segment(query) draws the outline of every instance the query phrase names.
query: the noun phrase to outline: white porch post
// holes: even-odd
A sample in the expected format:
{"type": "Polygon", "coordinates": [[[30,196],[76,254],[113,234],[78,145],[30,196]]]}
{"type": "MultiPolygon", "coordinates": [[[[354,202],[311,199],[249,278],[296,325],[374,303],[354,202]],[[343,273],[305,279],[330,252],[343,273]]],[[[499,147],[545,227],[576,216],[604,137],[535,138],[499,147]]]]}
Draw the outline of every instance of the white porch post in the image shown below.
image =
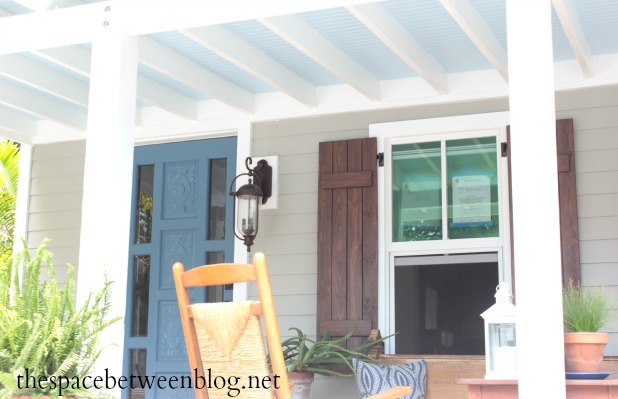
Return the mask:
{"type": "Polygon", "coordinates": [[[555,130],[555,117],[551,9],[550,0],[507,0],[507,21],[510,113],[511,133],[513,217],[515,261],[515,283],[518,318],[517,333],[519,388],[519,397],[523,399],[549,398],[558,399],[565,397],[565,383],[561,289],[561,266],[555,130]]]}
{"type": "MultiPolygon", "coordinates": [[[[128,251],[129,247],[130,218],[136,96],[137,54],[137,38],[128,36],[117,30],[113,23],[101,26],[99,34],[92,43],[92,51],[83,202],[77,289],[77,301],[82,303],[90,289],[100,287],[105,271],[114,282],[111,315],[123,316],[125,312],[128,251]]],[[[106,349],[99,360],[95,374],[105,376],[105,369],[118,379],[122,374],[124,323],[122,319],[109,328],[102,336],[102,344],[112,343],[116,345],[106,349]]],[[[119,395],[120,390],[113,392],[119,395]]]]}

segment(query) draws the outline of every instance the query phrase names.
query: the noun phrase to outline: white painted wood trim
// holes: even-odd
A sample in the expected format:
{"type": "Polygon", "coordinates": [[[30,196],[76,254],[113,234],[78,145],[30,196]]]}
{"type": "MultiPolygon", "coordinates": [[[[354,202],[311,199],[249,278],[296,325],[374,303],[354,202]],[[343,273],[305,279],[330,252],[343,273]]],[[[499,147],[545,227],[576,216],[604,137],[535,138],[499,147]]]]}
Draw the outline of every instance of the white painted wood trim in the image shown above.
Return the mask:
{"type": "MultiPolygon", "coordinates": [[[[95,367],[99,372],[108,368],[110,375],[121,375],[123,370],[124,321],[127,293],[127,268],[129,257],[130,224],[133,169],[135,107],[136,101],[137,53],[137,38],[128,36],[110,26],[102,27],[93,43],[88,122],[84,171],[84,180],[77,289],[77,303],[83,303],[90,290],[99,288],[105,273],[114,281],[110,315],[124,317],[120,321],[111,325],[102,337],[102,345],[114,344],[104,350],[95,367]]],[[[119,387],[111,393],[119,396],[119,387]]]]}
{"type": "Polygon", "coordinates": [[[507,27],[510,83],[509,92],[511,136],[511,163],[515,264],[515,285],[517,301],[517,352],[519,387],[519,398],[524,399],[547,397],[558,399],[565,398],[565,381],[562,310],[562,281],[555,121],[554,86],[554,72],[551,17],[551,5],[549,0],[507,0],[507,27]]]}
{"type": "MultiPolygon", "coordinates": [[[[502,193],[508,193],[508,184],[505,161],[501,161],[497,166],[501,186],[500,237],[493,238],[458,240],[447,242],[440,241],[414,242],[414,249],[410,249],[410,242],[392,242],[391,195],[390,169],[388,165],[392,164],[392,154],[391,149],[393,144],[415,141],[430,141],[475,136],[496,136],[497,153],[499,157],[500,142],[504,137],[506,127],[509,123],[510,112],[489,113],[372,124],[369,127],[369,136],[377,138],[378,152],[384,152],[384,167],[378,168],[378,188],[380,195],[378,203],[378,296],[378,322],[380,330],[386,335],[395,332],[394,295],[394,260],[396,256],[431,254],[437,251],[452,253],[463,253],[475,251],[499,252],[499,276],[510,283],[510,242],[505,234],[510,228],[508,214],[509,206],[502,193]]],[[[385,343],[386,353],[394,353],[395,340],[390,340],[385,343]]]]}

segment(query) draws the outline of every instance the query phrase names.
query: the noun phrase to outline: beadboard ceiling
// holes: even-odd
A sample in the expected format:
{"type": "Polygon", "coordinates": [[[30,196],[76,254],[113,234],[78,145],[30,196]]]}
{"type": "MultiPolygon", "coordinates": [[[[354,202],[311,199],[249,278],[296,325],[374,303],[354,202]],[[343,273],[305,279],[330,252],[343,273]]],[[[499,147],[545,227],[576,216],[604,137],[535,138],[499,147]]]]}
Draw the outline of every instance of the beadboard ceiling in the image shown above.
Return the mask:
{"type": "MultiPolygon", "coordinates": [[[[227,117],[253,121],[386,107],[409,106],[503,95],[508,92],[508,72],[505,0],[387,0],[379,2],[352,2],[332,8],[298,7],[299,11],[282,15],[230,18],[213,24],[205,16],[204,24],[180,30],[147,31],[139,36],[137,99],[137,127],[160,123],[196,123],[227,117]]],[[[88,96],[92,43],[88,42],[52,47],[10,49],[11,37],[0,37],[0,126],[0,135],[26,142],[76,139],[85,135],[88,109],[88,96]]],[[[616,83],[618,72],[618,0],[552,0],[553,45],[557,90],[616,83]]],[[[110,7],[113,11],[119,1],[39,0],[0,0],[0,31],[12,21],[24,21],[34,27],[35,15],[52,20],[62,13],[75,12],[74,20],[90,15],[94,8],[110,7]]],[[[168,10],[171,16],[184,5],[180,0],[168,10]]],[[[33,28],[31,35],[44,35],[46,31],[33,28]]],[[[75,36],[79,36],[82,26],[76,23],[75,36]]],[[[216,8],[219,2],[209,2],[216,8]]],[[[144,6],[146,16],[151,11],[144,6]]]]}

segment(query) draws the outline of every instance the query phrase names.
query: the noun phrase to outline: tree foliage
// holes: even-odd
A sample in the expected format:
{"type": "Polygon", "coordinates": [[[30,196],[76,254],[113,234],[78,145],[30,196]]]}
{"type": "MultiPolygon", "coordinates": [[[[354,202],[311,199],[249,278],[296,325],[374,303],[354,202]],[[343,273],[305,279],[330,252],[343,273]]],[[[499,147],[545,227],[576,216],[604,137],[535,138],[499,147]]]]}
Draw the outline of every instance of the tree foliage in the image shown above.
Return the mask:
{"type": "Polygon", "coordinates": [[[4,139],[0,141],[0,254],[10,254],[12,250],[15,224],[15,212],[17,193],[19,166],[19,145],[9,140],[4,139]]]}

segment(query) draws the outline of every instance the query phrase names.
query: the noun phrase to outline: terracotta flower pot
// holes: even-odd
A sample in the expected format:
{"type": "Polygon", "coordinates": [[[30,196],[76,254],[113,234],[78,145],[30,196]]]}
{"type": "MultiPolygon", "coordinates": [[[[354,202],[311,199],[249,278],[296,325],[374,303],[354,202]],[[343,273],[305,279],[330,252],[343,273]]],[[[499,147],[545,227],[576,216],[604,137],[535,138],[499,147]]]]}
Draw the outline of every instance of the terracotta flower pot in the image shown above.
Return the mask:
{"type": "Polygon", "coordinates": [[[314,380],[314,373],[310,372],[291,372],[288,376],[289,381],[294,383],[291,393],[292,399],[308,399],[309,397],[311,385],[314,380]]]}
{"type": "Polygon", "coordinates": [[[564,333],[565,351],[565,368],[567,372],[599,372],[601,367],[605,347],[608,341],[608,333],[564,333]]]}

